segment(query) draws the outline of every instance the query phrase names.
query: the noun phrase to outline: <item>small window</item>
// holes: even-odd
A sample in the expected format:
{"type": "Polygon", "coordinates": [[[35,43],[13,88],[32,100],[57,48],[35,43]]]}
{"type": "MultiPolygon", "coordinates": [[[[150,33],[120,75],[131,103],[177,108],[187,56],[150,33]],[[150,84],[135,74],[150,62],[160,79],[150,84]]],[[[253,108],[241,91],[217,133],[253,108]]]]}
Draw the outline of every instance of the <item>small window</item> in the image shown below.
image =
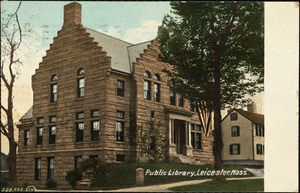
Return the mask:
{"type": "Polygon", "coordinates": [[[124,119],[124,116],[125,112],[123,111],[117,111],[116,114],[116,118],[120,119],[124,119]]]}
{"type": "Polygon", "coordinates": [[[37,118],[37,124],[40,125],[44,123],[44,119],[42,118],[37,118]]]}
{"type": "Polygon", "coordinates": [[[144,99],[149,100],[151,99],[151,81],[147,80],[145,80],[144,83],[144,99]]]}
{"type": "Polygon", "coordinates": [[[84,112],[79,112],[77,114],[76,112],[76,117],[77,121],[79,119],[84,119],[84,112]]]}
{"type": "Polygon", "coordinates": [[[256,151],[257,155],[263,155],[264,151],[263,153],[263,145],[261,144],[256,144],[256,151]]]}
{"type": "Polygon", "coordinates": [[[173,89],[171,89],[170,94],[170,105],[171,105],[175,106],[176,104],[176,97],[175,90],[173,89]]]}
{"type": "Polygon", "coordinates": [[[119,96],[124,97],[125,95],[125,82],[121,80],[117,80],[117,96],[119,96]]]}
{"type": "Polygon", "coordinates": [[[84,75],[85,73],[84,69],[82,68],[81,68],[77,71],[77,75],[84,75]]]}
{"type": "Polygon", "coordinates": [[[160,76],[157,74],[154,75],[154,80],[159,81],[160,81],[160,76]]]}
{"type": "Polygon", "coordinates": [[[24,146],[28,146],[29,144],[29,130],[24,130],[24,146]]]}
{"type": "Polygon", "coordinates": [[[91,111],[91,116],[92,118],[96,118],[100,117],[100,111],[98,110],[95,110],[91,111]]]}
{"type": "Polygon", "coordinates": [[[84,132],[84,124],[83,122],[80,122],[76,123],[76,142],[83,142],[83,138],[84,134],[83,136],[84,132]]]}
{"type": "Polygon", "coordinates": [[[51,102],[56,102],[58,97],[57,98],[58,92],[58,87],[56,83],[55,84],[51,84],[51,94],[50,92],[51,96],[51,102]]]}
{"type": "Polygon", "coordinates": [[[92,159],[98,159],[98,155],[90,155],[89,158],[92,159]]]}
{"type": "Polygon", "coordinates": [[[56,116],[50,116],[50,123],[56,123],[57,119],[56,120],[56,116]]]}
{"type": "Polygon", "coordinates": [[[240,136],[240,130],[239,126],[232,126],[231,129],[231,136],[234,137],[240,136]]]}
{"type": "Polygon", "coordinates": [[[100,122],[99,120],[95,121],[91,121],[91,140],[93,141],[97,141],[99,140],[99,136],[100,122]]]}
{"type": "Polygon", "coordinates": [[[150,72],[146,71],[144,74],[144,77],[147,78],[151,78],[151,76],[150,72]]]}
{"type": "Polygon", "coordinates": [[[230,115],[230,119],[231,121],[238,120],[238,116],[237,113],[231,113],[230,115]]]}
{"type": "Polygon", "coordinates": [[[154,83],[154,101],[159,102],[160,102],[160,84],[156,83],[154,83]]]}
{"type": "Polygon", "coordinates": [[[230,145],[230,155],[236,155],[240,154],[240,144],[234,144],[230,145]]]}
{"type": "Polygon", "coordinates": [[[56,140],[56,125],[51,125],[49,128],[49,144],[55,144],[56,140]]]}
{"type": "Polygon", "coordinates": [[[196,110],[196,105],[194,100],[190,100],[190,111],[195,112],[196,110]]]}
{"type": "Polygon", "coordinates": [[[77,97],[83,97],[85,94],[85,80],[84,76],[85,72],[83,68],[80,68],[77,72],[77,97]]]}
{"type": "Polygon", "coordinates": [[[155,141],[156,142],[155,138],[156,137],[152,136],[150,138],[150,150],[155,150],[156,145],[155,141]]]}
{"type": "Polygon", "coordinates": [[[184,107],[184,95],[183,94],[179,94],[179,107],[184,107]]]}
{"type": "Polygon", "coordinates": [[[57,75],[55,73],[53,76],[52,74],[51,81],[57,81],[58,79],[57,75]]]}
{"type": "Polygon", "coordinates": [[[155,111],[151,111],[151,118],[154,118],[155,116],[155,111]]]}
{"type": "Polygon", "coordinates": [[[117,154],[116,159],[117,162],[125,162],[125,155],[117,154]]]}
{"type": "Polygon", "coordinates": [[[116,123],[116,141],[124,141],[124,122],[118,121],[116,123]]]}
{"type": "Polygon", "coordinates": [[[35,169],[34,176],[34,180],[40,180],[41,178],[41,158],[35,158],[35,169]]]}
{"type": "Polygon", "coordinates": [[[75,156],[74,159],[74,169],[78,169],[79,165],[82,160],[82,156],[75,156]]]}

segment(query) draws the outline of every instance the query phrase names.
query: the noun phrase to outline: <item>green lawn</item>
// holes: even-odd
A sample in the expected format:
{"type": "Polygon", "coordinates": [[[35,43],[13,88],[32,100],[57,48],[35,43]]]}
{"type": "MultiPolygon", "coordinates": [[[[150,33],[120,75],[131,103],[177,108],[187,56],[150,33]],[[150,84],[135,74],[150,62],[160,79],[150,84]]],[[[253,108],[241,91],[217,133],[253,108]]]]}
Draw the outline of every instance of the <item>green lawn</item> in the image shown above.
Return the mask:
{"type": "Polygon", "coordinates": [[[210,181],[194,185],[182,186],[170,188],[169,190],[182,192],[183,191],[212,191],[216,192],[220,191],[224,191],[228,192],[235,191],[242,192],[240,191],[255,192],[263,192],[264,190],[264,180],[262,179],[246,179],[244,180],[228,180],[224,182],[220,183],[215,183],[210,181]]]}
{"type": "MultiPolygon", "coordinates": [[[[205,171],[214,169],[211,165],[196,165],[182,164],[160,163],[121,163],[117,164],[113,164],[106,164],[106,177],[102,177],[101,179],[97,179],[93,185],[92,183],[93,189],[115,189],[135,186],[135,170],[140,167],[143,168],[145,173],[149,170],[153,172],[153,171],[158,170],[156,171],[162,170],[166,172],[165,175],[149,175],[145,175],[145,185],[150,185],[171,183],[175,182],[191,180],[204,179],[209,179],[212,177],[207,175],[199,176],[195,176],[189,177],[191,176],[168,175],[169,170],[171,172],[176,170],[181,171],[195,171],[201,170],[205,171]]],[[[237,166],[231,167],[233,166],[225,166],[224,169],[229,170],[242,170],[242,167],[237,166]]],[[[239,176],[241,175],[234,176],[230,177],[249,177],[253,175],[248,174],[245,176],[239,176]]]]}

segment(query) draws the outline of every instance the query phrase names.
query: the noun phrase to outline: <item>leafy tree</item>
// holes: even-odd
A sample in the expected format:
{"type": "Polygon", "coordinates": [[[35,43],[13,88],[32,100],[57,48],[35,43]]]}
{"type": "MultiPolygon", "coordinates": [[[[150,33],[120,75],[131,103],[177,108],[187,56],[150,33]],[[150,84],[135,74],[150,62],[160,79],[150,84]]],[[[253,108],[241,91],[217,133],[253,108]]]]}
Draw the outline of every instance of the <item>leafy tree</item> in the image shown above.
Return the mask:
{"type": "Polygon", "coordinates": [[[68,181],[69,185],[71,185],[74,190],[75,186],[76,188],[77,182],[78,181],[82,180],[83,175],[81,171],[77,169],[73,169],[73,170],[68,171],[66,177],[65,175],[65,179],[68,181]]]}
{"type": "MultiPolygon", "coordinates": [[[[209,125],[211,112],[213,111],[214,139],[214,168],[217,170],[222,168],[222,152],[223,144],[221,136],[221,110],[230,105],[235,106],[247,102],[244,98],[246,94],[252,95],[263,89],[264,65],[264,45],[263,22],[264,8],[262,2],[240,2],[236,1],[230,2],[171,2],[172,11],[172,15],[165,15],[162,26],[159,29],[158,36],[160,40],[161,60],[174,65],[174,69],[168,72],[178,92],[184,92],[187,98],[194,100],[198,110],[199,115],[206,115],[206,124],[209,125]]],[[[201,124],[204,121],[199,116],[201,124]]],[[[221,176],[219,180],[223,180],[221,176]]]]}

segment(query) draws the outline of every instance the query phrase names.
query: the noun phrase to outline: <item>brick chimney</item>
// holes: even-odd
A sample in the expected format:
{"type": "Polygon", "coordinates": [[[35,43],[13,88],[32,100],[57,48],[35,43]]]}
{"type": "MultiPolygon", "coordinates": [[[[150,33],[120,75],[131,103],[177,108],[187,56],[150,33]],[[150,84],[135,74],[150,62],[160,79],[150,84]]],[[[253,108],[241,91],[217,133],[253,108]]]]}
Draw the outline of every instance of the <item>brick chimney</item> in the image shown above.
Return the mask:
{"type": "Polygon", "coordinates": [[[65,27],[69,27],[73,25],[80,25],[81,23],[81,4],[77,3],[78,2],[74,2],[69,4],[68,4],[64,6],[64,22],[63,26],[65,27]]]}
{"type": "Polygon", "coordinates": [[[253,102],[247,105],[247,110],[248,112],[257,113],[256,106],[257,105],[253,102]]]}

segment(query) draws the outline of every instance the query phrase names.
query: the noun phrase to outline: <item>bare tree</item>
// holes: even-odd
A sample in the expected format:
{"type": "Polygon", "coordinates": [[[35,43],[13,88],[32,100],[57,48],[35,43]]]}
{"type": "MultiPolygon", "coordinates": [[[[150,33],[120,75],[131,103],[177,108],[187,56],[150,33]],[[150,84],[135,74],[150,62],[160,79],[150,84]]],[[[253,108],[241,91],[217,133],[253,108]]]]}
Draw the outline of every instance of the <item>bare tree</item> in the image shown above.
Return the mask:
{"type": "MultiPolygon", "coordinates": [[[[4,112],[5,119],[5,123],[1,120],[1,133],[8,139],[9,145],[9,172],[8,183],[12,186],[16,184],[17,175],[16,172],[16,153],[18,145],[15,136],[15,129],[13,113],[14,106],[13,99],[13,90],[15,82],[17,78],[20,74],[20,68],[19,68],[22,63],[18,57],[17,52],[22,44],[23,38],[22,29],[19,21],[18,12],[21,6],[21,1],[13,14],[6,15],[9,17],[2,17],[1,26],[1,81],[3,81],[4,88],[7,93],[7,101],[6,105],[1,104],[1,111],[4,112]]],[[[1,15],[5,15],[5,11],[1,9],[1,15]]]]}

